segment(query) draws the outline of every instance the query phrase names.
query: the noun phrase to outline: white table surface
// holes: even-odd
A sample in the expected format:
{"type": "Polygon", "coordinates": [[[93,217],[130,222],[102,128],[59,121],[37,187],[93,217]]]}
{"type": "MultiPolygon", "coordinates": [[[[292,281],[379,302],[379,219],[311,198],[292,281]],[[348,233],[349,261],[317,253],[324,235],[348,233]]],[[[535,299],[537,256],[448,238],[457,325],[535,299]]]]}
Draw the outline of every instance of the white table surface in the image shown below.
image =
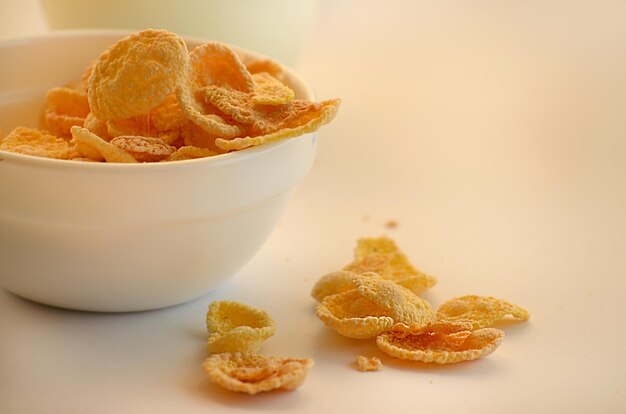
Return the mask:
{"type": "MultiPolygon", "coordinates": [[[[524,413],[626,413],[626,257],[626,3],[614,1],[573,2],[457,1],[429,2],[325,1],[314,38],[305,49],[297,69],[311,82],[320,98],[342,97],[344,103],[335,121],[321,131],[317,161],[268,241],[249,264],[219,289],[191,303],[159,311],[125,314],[91,314],[40,306],[0,290],[0,413],[92,413],[323,412],[524,413]],[[392,236],[417,266],[437,276],[440,282],[424,296],[436,306],[450,297],[472,293],[504,298],[526,307],[532,314],[530,322],[499,325],[507,332],[501,347],[487,359],[450,366],[430,366],[393,360],[378,351],[372,341],[347,340],[324,326],[316,317],[309,291],[316,278],[349,262],[359,236],[392,236]],[[264,354],[315,358],[316,364],[298,391],[246,396],[217,389],[205,376],[200,365],[206,356],[204,318],[209,302],[219,299],[235,299],[267,310],[277,322],[277,333],[261,348],[264,354]],[[353,362],[357,354],[380,356],[385,367],[378,373],[358,373],[353,362]],[[397,220],[397,228],[386,228],[387,220],[397,220]]],[[[4,38],[46,31],[40,19],[1,33],[4,38]]]]}

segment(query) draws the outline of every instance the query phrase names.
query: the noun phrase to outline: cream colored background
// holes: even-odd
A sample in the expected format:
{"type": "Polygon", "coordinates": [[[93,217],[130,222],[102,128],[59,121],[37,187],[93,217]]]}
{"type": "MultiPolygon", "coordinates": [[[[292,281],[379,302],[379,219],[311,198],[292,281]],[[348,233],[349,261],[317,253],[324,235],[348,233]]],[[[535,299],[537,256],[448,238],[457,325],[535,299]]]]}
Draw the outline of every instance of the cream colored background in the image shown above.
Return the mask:
{"type": "MultiPolygon", "coordinates": [[[[321,130],[317,163],[266,245],[243,270],[216,292],[187,305],[146,313],[111,315],[69,312],[37,305],[0,291],[0,413],[63,413],[352,412],[492,413],[622,413],[626,411],[625,302],[626,257],[626,3],[619,1],[489,1],[391,2],[342,0],[322,2],[313,40],[306,44],[296,69],[309,80],[320,98],[341,97],[344,104],[335,122],[321,130]],[[447,298],[468,293],[495,295],[526,306],[533,316],[527,324],[504,324],[507,336],[499,350],[483,361],[444,367],[405,364],[383,356],[383,372],[363,374],[356,371],[352,361],[357,354],[380,355],[372,343],[348,340],[325,328],[315,317],[309,291],[316,278],[349,262],[356,238],[385,234],[394,238],[419,267],[439,277],[439,284],[425,296],[436,306],[447,298]],[[199,368],[204,356],[204,314],[207,304],[216,299],[236,299],[268,310],[277,320],[278,333],[263,346],[266,354],[314,357],[316,364],[300,391],[250,397],[229,394],[210,385],[199,368]],[[399,223],[395,230],[384,227],[391,218],[399,223]]],[[[31,23],[25,22],[26,11],[38,8],[30,0],[7,14],[2,9],[2,37],[45,31],[41,16],[31,23]]]]}

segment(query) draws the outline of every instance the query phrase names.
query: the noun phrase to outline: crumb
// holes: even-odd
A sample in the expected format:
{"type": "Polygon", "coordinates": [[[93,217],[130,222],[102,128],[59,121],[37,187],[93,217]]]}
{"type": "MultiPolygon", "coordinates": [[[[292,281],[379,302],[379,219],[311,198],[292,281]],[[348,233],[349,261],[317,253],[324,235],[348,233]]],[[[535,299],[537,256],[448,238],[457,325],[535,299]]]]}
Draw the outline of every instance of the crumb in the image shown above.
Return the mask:
{"type": "Polygon", "coordinates": [[[356,358],[356,362],[358,370],[362,372],[380,371],[382,368],[382,363],[380,359],[376,357],[369,357],[358,355],[356,358]]]}
{"type": "Polygon", "coordinates": [[[399,227],[398,226],[398,222],[396,220],[390,219],[392,220],[388,220],[385,224],[385,228],[386,227],[390,229],[399,227]]]}

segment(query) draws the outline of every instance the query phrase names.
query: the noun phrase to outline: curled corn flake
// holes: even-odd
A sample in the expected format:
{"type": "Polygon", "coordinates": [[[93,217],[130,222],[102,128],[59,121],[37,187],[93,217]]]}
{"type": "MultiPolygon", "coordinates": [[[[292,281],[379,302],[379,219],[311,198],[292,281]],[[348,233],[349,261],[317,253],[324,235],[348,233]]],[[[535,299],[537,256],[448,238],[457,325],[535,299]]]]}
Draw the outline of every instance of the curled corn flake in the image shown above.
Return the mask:
{"type": "Polygon", "coordinates": [[[463,331],[451,333],[426,332],[416,335],[396,336],[393,332],[385,333],[377,337],[376,342],[379,349],[391,356],[402,359],[431,363],[446,364],[472,360],[484,357],[495,351],[504,337],[504,331],[492,328],[484,328],[474,331],[463,331]]]}
{"type": "Polygon", "coordinates": [[[70,131],[72,126],[83,126],[86,117],[90,110],[87,100],[87,96],[83,93],[77,90],[65,87],[57,87],[49,90],[46,95],[46,103],[44,111],[44,120],[43,127],[56,136],[67,137],[71,136],[70,131]]]}
{"type": "Polygon", "coordinates": [[[377,274],[372,272],[359,275],[355,280],[358,290],[363,297],[372,301],[384,309],[388,309],[389,315],[393,317],[395,322],[399,323],[414,324],[426,324],[434,320],[434,313],[428,301],[416,295],[409,290],[390,281],[384,279],[377,274]]]}
{"type": "Polygon", "coordinates": [[[71,131],[77,150],[85,157],[99,161],[103,158],[106,162],[125,163],[136,163],[137,161],[134,157],[125,151],[99,137],[85,128],[74,126],[71,131]]]}
{"type": "Polygon", "coordinates": [[[517,305],[489,296],[485,297],[474,295],[468,295],[449,300],[441,305],[437,311],[437,318],[441,320],[452,321],[469,321],[472,325],[472,329],[477,329],[487,327],[508,315],[521,320],[528,320],[530,316],[527,310],[517,305]]]}
{"type": "Polygon", "coordinates": [[[17,127],[0,141],[0,150],[41,157],[61,159],[68,159],[70,154],[70,147],[68,142],[64,139],[48,133],[39,130],[23,127],[17,127]]]}
{"type": "Polygon", "coordinates": [[[210,149],[200,148],[192,146],[183,146],[179,148],[166,159],[166,161],[173,161],[195,159],[199,158],[203,158],[213,156],[218,154],[210,149]]]}
{"type": "Polygon", "coordinates": [[[253,104],[260,105],[282,105],[287,104],[293,100],[295,96],[295,94],[293,90],[268,73],[264,72],[253,74],[252,77],[255,85],[252,100],[253,104]]]}
{"type": "MultiPolygon", "coordinates": [[[[330,122],[335,116],[340,105],[340,100],[334,99],[320,102],[317,110],[307,113],[306,116],[295,118],[295,124],[289,121],[284,123],[279,130],[264,135],[241,137],[230,139],[217,138],[214,143],[220,148],[226,151],[239,150],[254,146],[277,141],[314,132],[324,125],[330,122]]],[[[292,104],[298,100],[293,100],[292,104]]]]}
{"type": "Polygon", "coordinates": [[[380,371],[382,368],[382,363],[380,359],[376,357],[367,357],[359,354],[356,358],[357,369],[362,372],[367,372],[380,371]]]}
{"type": "Polygon", "coordinates": [[[269,74],[275,78],[282,82],[284,80],[285,76],[284,72],[280,64],[270,59],[261,59],[251,58],[244,56],[242,60],[244,64],[250,73],[254,75],[255,74],[264,72],[269,74]]]}
{"type": "Polygon", "coordinates": [[[403,323],[396,324],[388,331],[397,337],[402,338],[411,335],[419,335],[427,333],[442,334],[450,334],[465,331],[471,331],[472,327],[472,324],[466,321],[436,321],[426,324],[412,324],[408,325],[403,323]]]}
{"type": "Polygon", "coordinates": [[[264,341],[275,333],[275,323],[266,312],[235,301],[215,301],[209,307],[206,319],[207,329],[210,333],[206,348],[212,353],[233,352],[239,352],[247,354],[253,354],[257,352],[264,341]]]}
{"type": "Polygon", "coordinates": [[[173,33],[163,30],[149,29],[124,37],[106,50],[98,59],[91,75],[88,90],[88,98],[91,110],[98,118],[105,120],[125,119],[147,113],[159,104],[182,84],[187,74],[189,55],[184,41],[173,33]]]}
{"type": "Polygon", "coordinates": [[[305,380],[309,370],[314,364],[312,359],[270,357],[259,355],[243,355],[239,353],[223,353],[213,355],[204,361],[203,366],[210,379],[215,383],[231,391],[253,394],[279,389],[290,390],[298,388],[305,380]]]}
{"type": "Polygon", "coordinates": [[[367,273],[354,277],[353,282],[357,288],[327,296],[316,306],[316,312],[319,318],[328,326],[334,329],[342,335],[353,338],[371,338],[390,329],[395,323],[418,324],[426,324],[434,320],[434,314],[428,302],[404,288],[382,278],[374,273],[367,273]]]}
{"type": "Polygon", "coordinates": [[[136,160],[140,162],[154,162],[163,160],[167,158],[176,151],[175,147],[169,145],[159,138],[136,136],[119,136],[110,141],[111,144],[123,150],[132,156],[136,160]]]}
{"type": "Polygon", "coordinates": [[[358,276],[355,273],[347,271],[337,271],[326,275],[320,278],[312,288],[311,295],[316,301],[320,302],[327,296],[352,290],[357,287],[353,280],[358,276]]]}
{"type": "Polygon", "coordinates": [[[208,149],[219,154],[226,152],[216,146],[215,143],[216,136],[207,132],[192,122],[189,122],[181,128],[181,138],[182,136],[184,146],[189,146],[208,149]]]}
{"type": "Polygon", "coordinates": [[[427,289],[435,285],[437,281],[434,277],[423,272],[417,269],[410,263],[408,259],[398,248],[393,240],[385,237],[378,238],[365,238],[359,240],[355,249],[355,260],[344,268],[344,270],[360,273],[369,271],[378,273],[383,277],[393,281],[403,286],[416,293],[427,289]]]}
{"type": "Polygon", "coordinates": [[[178,97],[181,107],[187,118],[208,133],[225,138],[231,138],[241,134],[243,130],[236,125],[229,124],[216,114],[211,112],[196,96],[199,89],[211,85],[226,87],[237,91],[250,92],[254,90],[254,81],[236,53],[226,45],[218,43],[206,43],[195,48],[190,54],[189,80],[178,90],[178,97]]]}
{"type": "Polygon", "coordinates": [[[359,339],[363,339],[372,338],[389,329],[393,326],[394,322],[393,318],[385,314],[387,310],[380,307],[370,301],[364,299],[356,288],[349,291],[337,294],[326,296],[316,307],[317,316],[329,327],[335,330],[340,334],[347,337],[359,339]]]}

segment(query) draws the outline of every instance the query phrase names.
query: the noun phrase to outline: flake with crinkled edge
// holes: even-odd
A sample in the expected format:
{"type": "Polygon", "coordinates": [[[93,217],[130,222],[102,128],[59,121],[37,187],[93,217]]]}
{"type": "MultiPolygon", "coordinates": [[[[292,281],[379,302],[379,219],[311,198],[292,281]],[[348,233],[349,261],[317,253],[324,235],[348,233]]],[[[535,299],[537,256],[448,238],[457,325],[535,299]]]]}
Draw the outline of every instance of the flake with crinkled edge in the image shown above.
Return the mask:
{"type": "Polygon", "coordinates": [[[356,361],[357,369],[362,372],[371,372],[380,371],[382,368],[382,362],[379,358],[375,357],[369,357],[361,355],[356,356],[356,361]]]}
{"type": "Polygon", "coordinates": [[[210,335],[207,344],[208,351],[213,353],[230,352],[239,352],[248,354],[257,353],[263,342],[275,333],[275,323],[267,312],[235,301],[214,301],[209,307],[206,318],[207,329],[210,335]]]}
{"type": "Polygon", "coordinates": [[[210,379],[215,383],[231,391],[253,394],[279,389],[284,390],[292,390],[298,388],[305,380],[309,370],[314,364],[313,360],[308,358],[286,358],[257,355],[243,355],[239,353],[223,353],[213,355],[204,361],[203,366],[210,379]]]}
{"type": "Polygon", "coordinates": [[[107,162],[120,163],[136,163],[135,158],[127,152],[104,140],[97,135],[85,128],[74,126],[71,131],[77,150],[84,156],[97,161],[104,160],[107,162]]]}
{"type": "Polygon", "coordinates": [[[347,271],[336,271],[323,276],[316,282],[311,291],[311,295],[316,301],[320,302],[327,296],[352,290],[357,287],[353,280],[358,276],[355,273],[347,271]]]}
{"type": "Polygon", "coordinates": [[[509,315],[517,319],[524,321],[528,320],[530,316],[527,310],[519,306],[506,301],[489,296],[466,295],[449,300],[442,304],[437,311],[437,319],[451,321],[468,321],[472,323],[472,329],[477,329],[490,326],[495,322],[509,315]]]}
{"type": "Polygon", "coordinates": [[[293,100],[295,96],[295,94],[293,90],[268,73],[264,72],[252,74],[255,85],[252,97],[252,103],[256,105],[282,105],[287,104],[293,100]]]}
{"type": "Polygon", "coordinates": [[[40,157],[63,159],[68,159],[70,154],[70,147],[68,141],[64,139],[40,130],[23,127],[17,127],[0,141],[0,150],[40,157]]]}
{"type": "Polygon", "coordinates": [[[436,278],[415,268],[409,261],[405,254],[400,251],[394,241],[386,237],[381,237],[377,238],[364,238],[359,240],[355,249],[355,260],[343,268],[345,270],[357,273],[372,271],[380,274],[381,276],[409,289],[415,293],[418,293],[434,286],[437,282],[436,278]]]}
{"type": "Polygon", "coordinates": [[[168,95],[178,89],[184,82],[188,74],[189,54],[183,40],[173,33],[163,30],[146,29],[126,36],[111,46],[99,57],[89,78],[88,99],[92,112],[101,120],[114,120],[125,119],[147,113],[165,100],[168,95]]]}
{"type": "Polygon", "coordinates": [[[417,324],[426,324],[434,320],[434,314],[428,302],[422,298],[418,297],[407,289],[384,279],[374,273],[366,273],[355,277],[352,281],[357,288],[326,296],[316,307],[316,314],[325,324],[344,336],[361,339],[372,338],[389,329],[396,323],[417,324]]]}
{"type": "Polygon", "coordinates": [[[282,140],[299,136],[317,131],[322,126],[330,122],[335,116],[340,105],[340,99],[333,99],[319,102],[320,109],[311,113],[305,118],[298,119],[298,123],[295,126],[288,123],[276,132],[269,133],[264,135],[241,137],[230,139],[217,138],[214,143],[220,148],[227,151],[239,150],[263,144],[282,140]]]}
{"type": "Polygon", "coordinates": [[[484,357],[495,351],[504,337],[504,331],[492,328],[484,328],[474,331],[463,331],[448,333],[421,331],[424,333],[413,335],[398,336],[392,332],[385,333],[377,337],[376,344],[380,350],[393,357],[401,359],[430,363],[447,364],[472,360],[484,357]]]}
{"type": "Polygon", "coordinates": [[[229,88],[237,91],[250,92],[254,91],[254,82],[251,75],[236,53],[229,47],[221,43],[209,42],[194,48],[189,55],[189,78],[178,90],[178,97],[182,111],[186,114],[187,118],[208,133],[224,138],[231,138],[239,135],[244,132],[239,126],[230,124],[217,114],[210,111],[197,96],[199,90],[209,85],[229,88]]]}
{"type": "Polygon", "coordinates": [[[169,145],[164,141],[158,138],[138,136],[120,136],[112,139],[110,143],[128,153],[139,162],[157,162],[166,159],[176,151],[175,147],[169,145]]]}

